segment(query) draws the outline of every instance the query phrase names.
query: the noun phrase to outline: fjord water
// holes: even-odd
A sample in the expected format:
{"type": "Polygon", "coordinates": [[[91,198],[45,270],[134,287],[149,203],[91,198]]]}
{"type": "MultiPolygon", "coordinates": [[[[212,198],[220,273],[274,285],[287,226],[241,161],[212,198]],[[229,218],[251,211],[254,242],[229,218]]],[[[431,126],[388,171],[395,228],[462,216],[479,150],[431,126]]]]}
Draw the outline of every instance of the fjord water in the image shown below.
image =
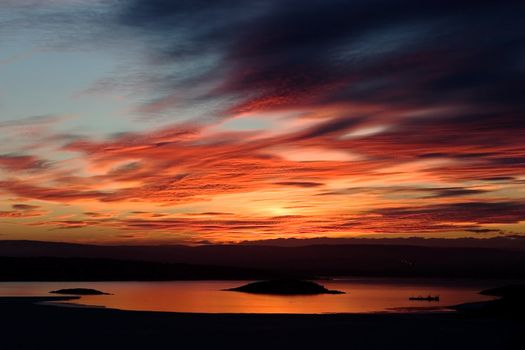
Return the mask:
{"type": "Polygon", "coordinates": [[[113,295],[84,296],[70,303],[128,310],[212,313],[363,313],[389,311],[398,312],[409,311],[413,308],[440,308],[461,303],[488,300],[492,298],[477,294],[480,290],[500,285],[501,281],[417,280],[370,278],[353,278],[319,282],[328,288],[347,292],[338,295],[290,296],[257,295],[223,290],[239,286],[249,281],[180,281],[158,282],[0,282],[0,296],[46,296],[50,290],[65,288],[93,288],[113,295]],[[440,295],[440,302],[408,301],[409,296],[427,296],[440,295]]]}

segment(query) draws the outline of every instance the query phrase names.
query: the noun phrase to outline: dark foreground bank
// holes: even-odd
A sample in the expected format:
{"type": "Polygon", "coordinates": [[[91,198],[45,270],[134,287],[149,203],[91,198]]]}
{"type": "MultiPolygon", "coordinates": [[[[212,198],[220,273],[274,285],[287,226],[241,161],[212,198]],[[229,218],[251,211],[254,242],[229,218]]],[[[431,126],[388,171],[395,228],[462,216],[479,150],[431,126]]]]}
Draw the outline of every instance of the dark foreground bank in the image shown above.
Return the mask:
{"type": "Polygon", "coordinates": [[[1,349],[206,349],[410,349],[477,349],[525,349],[524,323],[504,318],[470,317],[459,314],[356,314],[300,315],[210,314],[191,314],[123,311],[107,309],[59,307],[36,303],[45,300],[67,300],[68,296],[45,298],[0,298],[0,327],[2,334],[1,349]]]}

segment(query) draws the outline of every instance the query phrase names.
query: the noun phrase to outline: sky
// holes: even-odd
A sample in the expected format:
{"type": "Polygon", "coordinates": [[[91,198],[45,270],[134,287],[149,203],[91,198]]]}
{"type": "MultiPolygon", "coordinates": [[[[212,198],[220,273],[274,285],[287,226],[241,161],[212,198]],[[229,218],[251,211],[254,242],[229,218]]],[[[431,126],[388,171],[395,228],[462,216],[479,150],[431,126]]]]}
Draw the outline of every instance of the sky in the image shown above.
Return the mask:
{"type": "Polygon", "coordinates": [[[525,2],[505,0],[397,0],[105,0],[0,0],[0,239],[26,239],[110,244],[219,243],[279,238],[346,237],[488,237],[525,234],[525,2]]]}

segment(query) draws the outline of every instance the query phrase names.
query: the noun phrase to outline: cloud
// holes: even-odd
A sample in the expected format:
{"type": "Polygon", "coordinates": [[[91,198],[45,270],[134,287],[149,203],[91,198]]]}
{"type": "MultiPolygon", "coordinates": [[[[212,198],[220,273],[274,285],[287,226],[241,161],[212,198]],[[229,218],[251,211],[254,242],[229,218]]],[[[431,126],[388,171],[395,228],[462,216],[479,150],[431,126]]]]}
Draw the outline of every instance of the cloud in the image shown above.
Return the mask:
{"type": "Polygon", "coordinates": [[[287,182],[279,182],[275,183],[276,185],[287,186],[303,187],[304,188],[318,187],[323,185],[323,183],[315,182],[306,182],[291,181],[287,182]]]}
{"type": "Polygon", "coordinates": [[[195,213],[157,216],[155,212],[143,212],[138,216],[134,215],[117,218],[102,218],[94,217],[82,220],[63,220],[49,221],[30,224],[37,226],[53,227],[59,229],[95,227],[116,229],[120,231],[137,233],[146,232],[153,235],[163,234],[177,237],[186,235],[194,240],[208,239],[214,241],[224,241],[226,237],[230,239],[240,238],[261,239],[269,235],[282,237],[314,237],[324,234],[332,235],[348,232],[410,234],[437,234],[449,232],[466,232],[478,234],[503,234],[504,230],[483,225],[509,224],[525,220],[522,202],[496,202],[492,203],[472,202],[461,202],[452,204],[432,205],[414,207],[384,208],[352,214],[343,213],[326,215],[317,214],[307,215],[286,215],[258,217],[226,213],[195,213]]]}
{"type": "Polygon", "coordinates": [[[70,188],[54,188],[38,186],[32,184],[28,184],[17,181],[0,181],[0,189],[13,193],[21,197],[42,200],[62,202],[66,202],[78,200],[95,199],[100,199],[107,195],[106,193],[92,190],[82,190],[70,188]]]}
{"type": "MultiPolygon", "coordinates": [[[[185,1],[156,1],[136,0],[128,2],[116,19],[132,33],[141,33],[151,39],[152,54],[170,63],[186,58],[202,57],[203,53],[212,52],[217,58],[213,66],[212,80],[219,79],[219,87],[208,93],[236,96],[242,93],[245,97],[229,110],[236,111],[338,103],[378,103],[401,106],[408,103],[417,105],[471,103],[493,107],[509,105],[523,106],[518,92],[523,85],[523,71],[518,68],[523,45],[521,16],[525,10],[518,1],[479,1],[474,4],[470,1],[443,2],[435,0],[423,3],[412,0],[392,2],[382,0],[370,1],[311,0],[265,1],[195,1],[190,4],[185,1]]],[[[210,71],[205,71],[200,79],[210,79],[210,71]]],[[[173,94],[178,88],[171,84],[173,94]]]]}
{"type": "Polygon", "coordinates": [[[38,158],[34,156],[26,155],[0,155],[0,167],[10,170],[38,170],[47,167],[47,162],[38,158]]]}
{"type": "Polygon", "coordinates": [[[16,210],[32,210],[40,208],[40,206],[24,204],[16,204],[12,205],[12,208],[16,210]]]}
{"type": "Polygon", "coordinates": [[[238,116],[247,113],[294,110],[320,118],[317,124],[273,141],[275,145],[292,144],[302,146],[315,144],[334,151],[348,150],[391,163],[434,154],[469,162],[464,165],[454,164],[449,177],[472,178],[520,174],[525,151],[516,144],[524,131],[520,116],[524,106],[518,92],[524,88],[525,77],[520,61],[525,45],[521,15],[525,10],[518,1],[449,2],[404,0],[399,2],[375,1],[235,1],[153,1],[135,0],[126,3],[116,15],[115,24],[141,39],[154,63],[163,62],[163,70],[159,74],[158,96],[145,104],[145,111],[154,103],[156,112],[186,103],[194,106],[219,99],[223,101],[209,118],[238,116]],[[391,126],[365,137],[343,138],[349,131],[386,124],[391,126]],[[179,70],[179,62],[202,60],[203,56],[212,57],[209,64],[193,65],[204,69],[179,70]],[[208,82],[208,87],[188,96],[188,87],[208,82]],[[472,153],[480,154],[476,159],[467,157],[472,153]]]}
{"type": "Polygon", "coordinates": [[[46,214],[46,212],[40,211],[0,211],[0,217],[3,218],[25,218],[42,216],[46,214]]]}
{"type": "Polygon", "coordinates": [[[24,204],[15,204],[11,206],[13,210],[7,211],[0,211],[0,218],[24,218],[44,216],[49,212],[45,210],[39,210],[40,206],[24,204]]]}
{"type": "Polygon", "coordinates": [[[111,213],[93,212],[83,212],[82,214],[87,217],[93,218],[97,219],[110,218],[114,216],[115,215],[111,213]]]}
{"type": "Polygon", "coordinates": [[[11,132],[15,129],[19,129],[23,128],[27,130],[28,128],[31,129],[39,128],[42,129],[47,128],[55,124],[68,118],[67,116],[59,115],[37,115],[39,116],[34,116],[12,120],[2,121],[0,123],[0,130],[4,130],[6,132],[11,132]]]}
{"type": "Polygon", "coordinates": [[[406,207],[377,209],[372,213],[381,215],[382,218],[398,222],[417,220],[424,222],[437,223],[447,222],[452,223],[498,224],[503,224],[516,223],[525,220],[525,202],[502,201],[500,202],[462,202],[458,203],[430,205],[419,207],[406,207]]]}
{"type": "Polygon", "coordinates": [[[438,189],[432,190],[431,191],[435,192],[428,197],[432,198],[453,197],[473,195],[482,194],[486,193],[489,191],[479,189],[457,188],[442,188],[438,189]]]}
{"type": "Polygon", "coordinates": [[[501,234],[505,233],[501,230],[497,229],[488,229],[475,228],[471,229],[467,229],[464,231],[470,232],[483,234],[486,233],[497,233],[501,234]]]}
{"type": "MultiPolygon", "coordinates": [[[[314,0],[228,0],[206,1],[128,0],[90,7],[89,1],[72,7],[65,2],[46,2],[31,22],[44,23],[48,34],[54,19],[71,46],[122,50],[134,60],[119,67],[117,77],[107,76],[92,89],[112,88],[135,91],[133,113],[164,118],[160,128],[144,128],[109,135],[85,133],[82,137],[56,131],[62,117],[47,115],[0,123],[8,150],[0,157],[0,189],[10,200],[37,200],[75,206],[75,221],[56,217],[38,225],[63,228],[107,227],[121,231],[169,233],[196,235],[201,240],[233,240],[248,235],[344,235],[366,233],[499,233],[484,225],[508,225],[523,221],[523,182],[525,158],[523,111],[525,85],[523,3],[509,0],[458,1],[314,0]],[[257,128],[232,128],[226,118],[247,123],[264,120],[257,128]]],[[[40,209],[21,206],[1,212],[4,217],[23,216],[40,209]]],[[[32,17],[25,9],[23,18],[32,17]]]]}

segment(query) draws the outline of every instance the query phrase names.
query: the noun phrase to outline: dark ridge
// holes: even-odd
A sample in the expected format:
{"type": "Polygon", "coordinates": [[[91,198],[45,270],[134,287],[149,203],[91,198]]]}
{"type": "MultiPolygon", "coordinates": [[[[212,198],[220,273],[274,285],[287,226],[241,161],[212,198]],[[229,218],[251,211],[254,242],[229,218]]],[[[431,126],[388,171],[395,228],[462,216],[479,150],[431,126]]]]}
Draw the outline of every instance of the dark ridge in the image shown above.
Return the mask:
{"type": "Polygon", "coordinates": [[[292,279],[281,279],[277,280],[260,281],[251,283],[235,288],[227,289],[227,291],[233,291],[258,294],[289,295],[305,295],[328,294],[344,294],[344,292],[333,290],[329,290],[321,285],[311,281],[292,279]]]}
{"type": "Polygon", "coordinates": [[[69,288],[67,289],[62,289],[50,291],[49,293],[56,294],[77,295],[109,295],[109,293],[106,293],[98,290],[85,288],[69,288]]]}
{"type": "Polygon", "coordinates": [[[209,266],[182,264],[149,262],[83,258],[22,258],[0,257],[0,281],[147,281],[182,280],[206,280],[210,279],[227,280],[270,278],[281,278],[289,276],[283,273],[270,271],[245,268],[217,266],[209,266]]]}
{"type": "Polygon", "coordinates": [[[438,247],[477,248],[503,249],[525,251],[525,235],[512,235],[508,236],[487,238],[473,238],[469,237],[465,238],[431,238],[415,237],[393,238],[331,238],[327,237],[305,238],[281,238],[253,241],[244,241],[239,243],[239,245],[273,246],[288,247],[296,247],[316,245],[385,245],[408,246],[438,247]]]}
{"type": "MultiPolygon", "coordinates": [[[[157,265],[162,272],[167,270],[163,263],[179,264],[177,279],[202,279],[207,277],[222,279],[262,279],[286,276],[275,276],[275,270],[294,277],[309,276],[355,276],[477,278],[525,278],[525,255],[523,251],[506,249],[447,247],[435,247],[415,245],[363,244],[315,245],[293,247],[246,245],[206,245],[193,247],[185,246],[105,246],[25,241],[0,241],[0,256],[13,257],[45,257],[110,259],[161,264],[157,265]],[[272,276],[261,276],[261,271],[271,272],[272,276]],[[186,269],[181,265],[201,266],[186,269]]],[[[1,275],[8,275],[17,279],[17,271],[0,268],[0,279],[7,280],[1,275]]],[[[165,271],[159,279],[169,279],[165,271]]],[[[154,271],[147,271],[146,276],[157,273],[154,271]]],[[[62,266],[52,267],[60,271],[62,266]]]]}

